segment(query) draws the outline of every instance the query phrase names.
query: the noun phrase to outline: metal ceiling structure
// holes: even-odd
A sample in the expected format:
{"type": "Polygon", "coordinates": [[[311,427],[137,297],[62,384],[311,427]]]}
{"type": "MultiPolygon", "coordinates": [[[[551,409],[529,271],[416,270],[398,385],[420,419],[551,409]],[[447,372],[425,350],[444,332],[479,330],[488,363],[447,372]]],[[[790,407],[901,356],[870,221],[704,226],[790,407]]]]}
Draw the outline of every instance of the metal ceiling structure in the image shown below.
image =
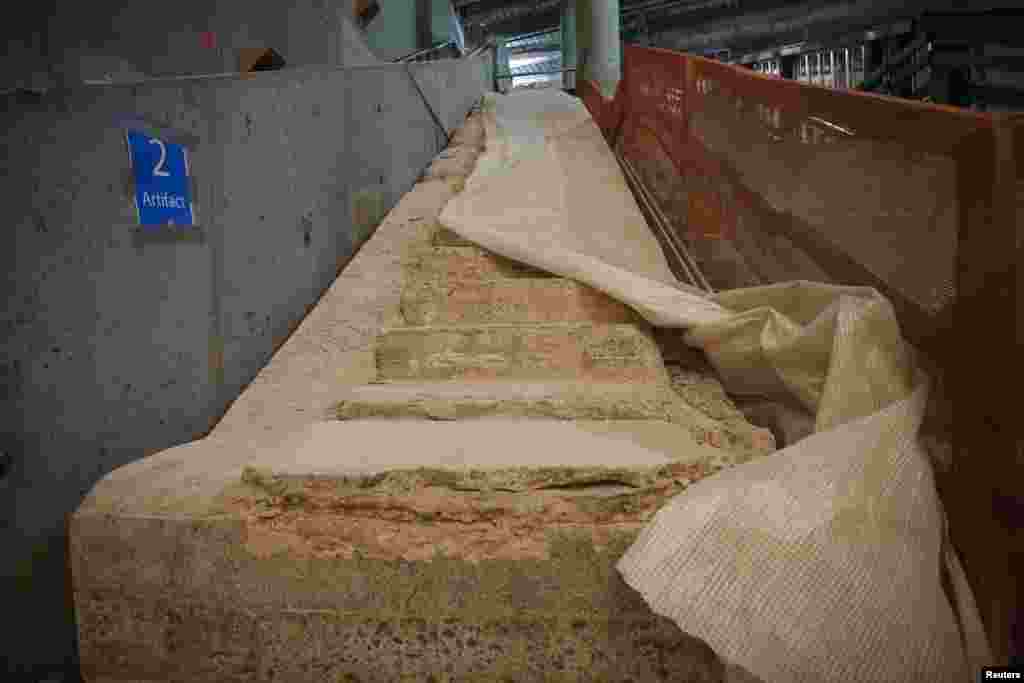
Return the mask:
{"type": "MultiPolygon", "coordinates": [[[[536,31],[558,27],[560,20],[561,0],[454,0],[454,4],[468,30],[478,29],[491,34],[517,34],[529,31],[536,31]]],[[[661,30],[681,21],[705,21],[709,17],[696,15],[717,11],[734,14],[741,4],[741,0],[620,0],[620,4],[624,30],[628,31],[643,26],[661,30]]],[[[776,6],[787,4],[787,0],[742,0],[742,11],[756,11],[767,5],[776,6]]]]}
{"type": "MultiPolygon", "coordinates": [[[[825,38],[824,33],[864,30],[871,24],[908,18],[927,10],[957,9],[958,0],[620,0],[623,38],[633,43],[640,36],[655,38],[654,42],[671,48],[700,51],[708,47],[758,48],[755,43],[825,38]],[[687,34],[704,34],[717,45],[704,45],[702,40],[679,41],[687,34]],[[733,41],[743,45],[724,45],[733,41]],[[758,31],[762,36],[747,35],[758,31]]],[[[508,36],[559,28],[562,0],[452,0],[467,30],[479,36],[489,34],[508,36]]],[[[984,0],[977,4],[988,6],[1019,6],[1019,0],[984,0]]]]}
{"type": "MultiPolygon", "coordinates": [[[[912,21],[923,12],[961,9],[962,0],[620,0],[622,38],[625,42],[709,55],[732,61],[735,56],[750,55],[792,44],[830,44],[864,36],[883,27],[912,21]]],[[[516,36],[518,41],[507,44],[513,54],[558,49],[562,0],[452,0],[467,30],[481,42],[485,35],[516,36]]],[[[1020,0],[977,0],[987,8],[1019,7],[1020,0]]]]}

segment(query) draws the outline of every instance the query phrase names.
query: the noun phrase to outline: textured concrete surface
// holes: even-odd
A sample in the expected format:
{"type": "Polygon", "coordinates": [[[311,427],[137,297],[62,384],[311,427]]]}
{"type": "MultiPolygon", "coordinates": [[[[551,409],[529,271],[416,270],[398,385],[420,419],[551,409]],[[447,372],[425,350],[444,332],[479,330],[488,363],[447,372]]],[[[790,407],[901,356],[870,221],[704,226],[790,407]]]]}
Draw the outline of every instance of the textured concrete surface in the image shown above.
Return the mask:
{"type": "Polygon", "coordinates": [[[86,680],[298,680],[309,665],[321,675],[350,675],[352,680],[516,680],[677,680],[683,672],[694,671],[693,680],[717,680],[715,659],[705,648],[653,615],[618,580],[612,564],[660,501],[716,468],[721,451],[691,443],[681,428],[657,422],[547,422],[497,419],[457,423],[369,421],[312,425],[279,443],[264,441],[247,449],[221,442],[184,445],[118,470],[96,487],[72,523],[72,556],[86,680]]]}
{"type": "Polygon", "coordinates": [[[478,382],[409,382],[377,383],[354,387],[344,393],[337,407],[337,415],[341,420],[368,417],[424,417],[437,420],[444,420],[496,415],[566,419],[642,419],[671,420],[674,395],[662,385],[640,385],[629,383],[598,383],[582,381],[548,382],[500,381],[478,382]]]}
{"type": "MultiPolygon", "coordinates": [[[[12,456],[12,468],[0,483],[0,536],[8,551],[0,570],[14,604],[34,606],[17,637],[0,645],[12,667],[25,672],[60,667],[73,650],[71,617],[58,586],[65,567],[64,520],[98,478],[124,463],[204,434],[295,328],[342,267],[436,154],[443,138],[406,71],[394,65],[383,71],[313,67],[253,75],[77,88],[34,99],[9,99],[5,114],[4,188],[13,222],[0,256],[7,277],[0,334],[0,448],[12,456]],[[176,234],[150,235],[137,230],[124,136],[118,121],[128,114],[147,120],[157,135],[172,135],[189,145],[199,227],[176,234]],[[64,648],[42,644],[61,622],[68,628],[64,648]]],[[[281,395],[274,406],[288,405],[289,398],[281,395]]],[[[451,95],[467,98],[468,87],[451,95]]]]}
{"type": "Polygon", "coordinates": [[[174,11],[161,14],[159,21],[154,21],[152,7],[106,0],[90,4],[87,10],[77,3],[66,0],[56,0],[48,18],[49,49],[57,69],[73,79],[102,77],[102,73],[87,70],[89,57],[114,57],[122,59],[148,75],[161,76],[227,73],[238,71],[238,49],[260,47],[272,48],[283,57],[288,67],[316,65],[351,66],[377,62],[351,18],[351,6],[303,0],[286,5],[274,4],[256,6],[241,0],[224,0],[214,3],[192,0],[176,3],[174,11]],[[211,46],[203,43],[203,31],[215,34],[215,44],[211,46]]]}
{"type": "Polygon", "coordinates": [[[392,0],[386,3],[381,2],[379,12],[366,29],[367,38],[373,49],[382,59],[389,60],[396,59],[411,53],[420,48],[417,21],[421,16],[429,25],[423,27],[433,44],[453,39],[448,14],[447,0],[426,0],[428,6],[422,16],[417,5],[422,4],[423,0],[392,0]]]}
{"type": "Polygon", "coordinates": [[[337,399],[336,392],[349,384],[360,384],[376,377],[374,354],[376,336],[382,326],[399,324],[401,320],[400,299],[403,267],[430,238],[432,218],[453,193],[448,185],[439,181],[418,184],[403,197],[291,336],[233,404],[214,430],[214,436],[251,432],[254,428],[272,431],[292,429],[322,418],[337,399]]]}
{"type": "Polygon", "coordinates": [[[466,111],[477,102],[481,93],[491,87],[485,80],[484,65],[487,59],[486,55],[479,55],[473,59],[447,59],[406,65],[409,72],[416,81],[428,105],[432,108],[449,135],[463,125],[466,111]]]}
{"type": "Polygon", "coordinates": [[[514,282],[508,283],[497,280],[461,287],[454,282],[424,279],[407,288],[403,294],[403,312],[407,325],[417,325],[492,323],[541,323],[564,322],[625,323],[637,321],[638,316],[625,305],[594,289],[576,282],[550,278],[515,278],[514,282]]]}
{"type": "Polygon", "coordinates": [[[414,277],[420,275],[425,277],[438,278],[445,282],[453,284],[468,280],[501,280],[518,277],[539,278],[554,277],[553,275],[525,264],[489,252],[477,246],[439,246],[422,256],[420,260],[411,265],[411,271],[414,277]]]}
{"type": "Polygon", "coordinates": [[[460,236],[447,228],[442,228],[436,232],[434,239],[434,244],[438,246],[463,247],[470,247],[475,246],[474,243],[460,236]]]}
{"type": "Polygon", "coordinates": [[[381,378],[390,380],[420,378],[440,379],[565,379],[584,378],[594,381],[653,381],[664,373],[652,341],[632,325],[551,324],[547,325],[494,325],[442,326],[395,328],[384,333],[378,341],[377,360],[381,378]]]}

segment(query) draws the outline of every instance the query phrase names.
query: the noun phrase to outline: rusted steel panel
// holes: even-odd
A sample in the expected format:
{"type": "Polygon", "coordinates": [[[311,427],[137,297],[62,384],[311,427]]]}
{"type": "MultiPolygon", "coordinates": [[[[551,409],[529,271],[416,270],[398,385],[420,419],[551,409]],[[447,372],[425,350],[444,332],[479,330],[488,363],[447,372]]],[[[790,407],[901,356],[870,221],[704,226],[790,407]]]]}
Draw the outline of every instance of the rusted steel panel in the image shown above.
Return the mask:
{"type": "Polygon", "coordinates": [[[838,282],[875,286],[893,302],[906,336],[949,373],[956,403],[954,478],[962,482],[962,491],[945,492],[954,540],[963,555],[998,661],[1005,658],[1009,615],[1017,599],[1005,566],[981,537],[1003,538],[1006,522],[992,517],[998,499],[1020,497],[1001,482],[1019,480],[1019,430],[1013,415],[1014,400],[1000,399],[990,383],[993,377],[1009,378],[1008,387],[1020,386],[1022,364],[1012,362],[1021,344],[1021,302],[1020,217],[1024,208],[1024,116],[991,114],[853,91],[832,89],[773,78],[726,64],[662,49],[627,46],[624,51],[624,84],[613,101],[605,101],[595,88],[584,99],[607,134],[617,122],[617,144],[625,156],[659,176],[661,196],[683,198],[674,211],[685,216],[685,231],[690,239],[731,238],[741,214],[745,230],[781,235],[798,246],[838,282]],[[936,253],[956,255],[949,275],[936,263],[936,253]],[[981,341],[986,351],[965,364],[963,354],[981,341]],[[664,163],[674,166],[676,177],[665,180],[664,163]],[[906,267],[893,269],[893,259],[903,258],[906,267]]]}

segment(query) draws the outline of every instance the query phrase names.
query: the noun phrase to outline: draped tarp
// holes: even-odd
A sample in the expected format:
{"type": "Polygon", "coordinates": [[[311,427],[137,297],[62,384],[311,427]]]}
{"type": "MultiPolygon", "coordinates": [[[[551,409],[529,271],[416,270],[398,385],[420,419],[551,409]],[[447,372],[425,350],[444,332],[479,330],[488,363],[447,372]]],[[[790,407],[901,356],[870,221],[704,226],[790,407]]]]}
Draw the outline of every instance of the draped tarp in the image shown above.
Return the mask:
{"type": "Polygon", "coordinates": [[[928,393],[928,380],[917,368],[888,301],[873,289],[798,282],[723,292],[712,298],[676,283],[599,130],[580,101],[556,90],[486,98],[487,149],[464,189],[440,214],[444,226],[492,251],[598,288],[630,305],[655,326],[685,329],[685,343],[702,348],[732,393],[794,397],[816,416],[816,433],[776,453],[724,471],[695,484],[660,511],[621,560],[617,568],[655,611],[673,619],[683,630],[707,641],[724,660],[738,664],[766,681],[869,682],[922,680],[967,682],[991,658],[974,602],[948,538],[930,463],[916,438],[928,393]]]}

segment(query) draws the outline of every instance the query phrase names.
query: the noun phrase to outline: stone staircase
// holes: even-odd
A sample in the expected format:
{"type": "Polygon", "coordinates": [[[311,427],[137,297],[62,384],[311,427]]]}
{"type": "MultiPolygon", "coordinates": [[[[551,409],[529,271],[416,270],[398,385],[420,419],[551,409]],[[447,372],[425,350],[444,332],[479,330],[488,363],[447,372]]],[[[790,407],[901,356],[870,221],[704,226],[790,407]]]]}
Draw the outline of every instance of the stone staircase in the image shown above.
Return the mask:
{"type": "MultiPolygon", "coordinates": [[[[377,381],[343,390],[334,417],[370,433],[382,454],[403,451],[389,442],[409,443],[417,455],[404,454],[401,468],[377,461],[374,475],[342,490],[301,482],[303,494],[332,516],[308,509],[276,529],[300,537],[302,525],[316,523],[329,544],[355,537],[361,554],[379,562],[400,558],[416,563],[413,575],[431,575],[442,562],[453,575],[433,587],[445,596],[424,627],[451,638],[451,648],[442,645],[428,677],[410,675],[408,680],[551,681],[722,681],[723,667],[704,644],[678,631],[670,621],[649,612],[615,572],[613,563],[657,509],[694,480],[775,449],[770,432],[749,425],[722,390],[701,357],[674,344],[671,332],[655,331],[628,307],[596,290],[487,252],[439,226],[430,245],[408,264],[401,300],[402,325],[381,331],[376,344],[377,381]],[[670,350],[667,367],[660,346],[670,350]]],[[[380,651],[405,670],[404,638],[383,639],[380,651]]]]}
{"type": "MultiPolygon", "coordinates": [[[[371,243],[347,269],[353,279],[334,293],[345,301],[324,306],[323,336],[297,333],[285,351],[297,354],[291,372],[318,365],[314,354],[372,293],[388,292],[387,324],[376,338],[374,382],[336,387],[329,418],[283,434],[213,437],[165,451],[114,472],[99,484],[73,519],[71,548],[83,673],[87,681],[261,681],[572,682],[724,681],[726,672],[710,648],[652,612],[615,570],[615,563],[656,511],[694,481],[775,449],[770,432],[751,426],[727,397],[700,356],[685,350],[671,331],[653,330],[629,308],[591,288],[495,255],[424,221],[405,229],[397,216],[436,221],[436,215],[398,206],[375,238],[384,243],[406,230],[411,250],[400,258],[371,243]]],[[[454,139],[462,148],[438,159],[426,179],[459,188],[484,130],[477,116],[454,139]]],[[[258,386],[263,401],[279,385],[258,386]]]]}
{"type": "Polygon", "coordinates": [[[404,418],[451,420],[501,416],[577,420],[658,420],[685,427],[698,443],[724,449],[738,461],[775,449],[770,432],[750,425],[730,402],[698,354],[680,354],[672,344],[668,366],[660,353],[671,335],[655,331],[629,307],[588,286],[488,252],[438,224],[430,247],[409,264],[402,294],[401,312],[406,325],[383,330],[376,343],[377,381],[344,390],[335,414],[339,419],[404,418]]]}

